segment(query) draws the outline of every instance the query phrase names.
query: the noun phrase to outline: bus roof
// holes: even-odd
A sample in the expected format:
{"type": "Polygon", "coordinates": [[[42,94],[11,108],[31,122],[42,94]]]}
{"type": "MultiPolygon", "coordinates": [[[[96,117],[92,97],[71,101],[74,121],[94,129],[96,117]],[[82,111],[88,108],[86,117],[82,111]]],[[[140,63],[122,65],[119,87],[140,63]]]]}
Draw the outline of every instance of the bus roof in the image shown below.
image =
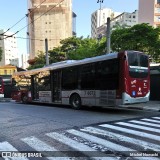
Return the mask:
{"type": "Polygon", "coordinates": [[[54,70],[68,67],[73,66],[85,64],[89,63],[96,62],[104,60],[117,58],[118,54],[119,53],[109,53],[111,54],[107,54],[99,56],[88,58],[87,58],[80,60],[68,60],[55,63],[53,63],[47,66],[45,66],[41,68],[34,69],[26,71],[22,71],[14,73],[12,77],[22,75],[34,75],[40,72],[54,70]]]}

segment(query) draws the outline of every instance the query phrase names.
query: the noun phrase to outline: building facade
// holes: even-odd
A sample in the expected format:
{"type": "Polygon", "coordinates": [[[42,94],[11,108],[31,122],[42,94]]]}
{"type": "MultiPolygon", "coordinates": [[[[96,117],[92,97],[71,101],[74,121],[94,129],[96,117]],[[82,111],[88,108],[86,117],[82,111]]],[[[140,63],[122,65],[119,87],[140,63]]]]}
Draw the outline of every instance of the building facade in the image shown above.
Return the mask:
{"type": "Polygon", "coordinates": [[[123,26],[126,27],[131,27],[137,24],[138,24],[138,12],[136,9],[135,11],[131,13],[127,12],[124,12],[111,20],[111,28],[115,29],[113,28],[115,27],[116,29],[116,25],[122,26],[123,28],[123,26]]]}
{"type": "Polygon", "coordinates": [[[22,54],[21,57],[22,61],[22,65],[21,68],[26,69],[29,67],[29,62],[28,64],[29,56],[28,54],[22,54]]]}
{"type": "MultiPolygon", "coordinates": [[[[131,27],[137,24],[138,24],[138,12],[136,9],[135,11],[131,13],[125,12],[124,12],[121,14],[120,14],[114,18],[111,19],[110,26],[111,30],[113,30],[117,28],[118,27],[131,27]]],[[[105,24],[104,24],[101,26],[97,28],[97,34],[99,35],[106,36],[107,26],[106,22],[105,24]]]]}
{"type": "Polygon", "coordinates": [[[98,38],[99,36],[98,30],[97,29],[101,26],[105,25],[107,21],[107,18],[110,17],[111,19],[119,15],[121,13],[117,12],[114,12],[112,9],[108,8],[103,8],[98,10],[96,10],[93,14],[92,12],[91,19],[91,37],[94,38],[98,38]]]}
{"type": "Polygon", "coordinates": [[[28,30],[27,34],[29,39],[28,44],[28,51],[30,55],[30,59],[34,58],[38,53],[38,51],[46,52],[45,51],[45,40],[47,37],[48,41],[48,49],[50,50],[59,45],[61,40],[72,36],[72,17],[75,18],[75,14],[72,13],[72,0],[63,0],[65,1],[57,0],[46,0],[48,1],[40,0],[28,0],[28,11],[29,9],[28,18],[28,26],[28,30]]]}
{"type": "Polygon", "coordinates": [[[139,0],[139,8],[138,19],[138,23],[149,23],[151,26],[156,27],[160,26],[160,0],[139,0]]]}
{"type": "Polygon", "coordinates": [[[6,32],[6,31],[2,29],[1,31],[0,29],[0,47],[2,50],[2,60],[0,62],[0,66],[5,66],[3,65],[11,64],[15,66],[19,66],[18,51],[17,42],[17,38],[16,40],[15,36],[11,36],[15,34],[11,32],[6,32]]]}

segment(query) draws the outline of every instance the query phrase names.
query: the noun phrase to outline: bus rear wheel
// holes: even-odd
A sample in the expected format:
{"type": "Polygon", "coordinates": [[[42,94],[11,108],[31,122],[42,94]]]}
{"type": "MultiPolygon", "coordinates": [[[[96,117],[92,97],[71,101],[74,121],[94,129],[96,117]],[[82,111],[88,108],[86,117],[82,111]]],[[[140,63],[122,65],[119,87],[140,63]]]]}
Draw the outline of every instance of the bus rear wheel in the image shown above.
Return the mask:
{"type": "Polygon", "coordinates": [[[22,101],[22,103],[27,103],[28,98],[27,95],[22,95],[22,99],[21,97],[22,101]]]}
{"type": "Polygon", "coordinates": [[[79,95],[77,94],[73,94],[70,99],[70,103],[73,109],[80,109],[81,107],[81,99],[79,95]]]}

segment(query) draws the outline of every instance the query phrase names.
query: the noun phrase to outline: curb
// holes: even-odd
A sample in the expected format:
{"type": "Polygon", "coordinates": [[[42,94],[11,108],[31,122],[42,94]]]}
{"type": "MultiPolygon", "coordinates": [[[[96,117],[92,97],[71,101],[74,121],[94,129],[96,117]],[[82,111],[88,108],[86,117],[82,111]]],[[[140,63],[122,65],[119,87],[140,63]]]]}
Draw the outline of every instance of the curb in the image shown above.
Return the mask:
{"type": "Polygon", "coordinates": [[[160,108],[153,108],[143,107],[143,110],[152,111],[160,112],[160,108]]]}
{"type": "Polygon", "coordinates": [[[11,102],[11,98],[0,98],[0,102],[11,102]]]}

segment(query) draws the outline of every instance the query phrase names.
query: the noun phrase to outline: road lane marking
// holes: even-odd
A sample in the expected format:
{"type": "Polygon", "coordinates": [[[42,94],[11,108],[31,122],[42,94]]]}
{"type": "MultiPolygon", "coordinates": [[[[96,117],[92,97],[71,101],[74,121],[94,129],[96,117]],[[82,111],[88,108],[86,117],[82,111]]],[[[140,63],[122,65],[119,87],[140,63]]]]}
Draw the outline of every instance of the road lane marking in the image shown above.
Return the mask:
{"type": "Polygon", "coordinates": [[[84,133],[83,132],[72,129],[70,130],[67,131],[67,132],[72,134],[83,138],[93,142],[96,143],[100,144],[106,147],[107,148],[111,149],[111,150],[126,151],[137,151],[132,149],[131,149],[127,147],[122,146],[118,144],[116,144],[107,140],[100,138],[84,133]]]}
{"type": "MultiPolygon", "coordinates": [[[[61,134],[54,132],[50,133],[47,133],[46,135],[56,140],[61,142],[62,143],[71,147],[81,152],[90,157],[91,155],[92,154],[87,154],[91,151],[96,152],[98,151],[81,143],[71,139],[61,134]]],[[[104,157],[108,155],[106,155],[102,153],[102,155],[101,153],[102,157],[98,158],[100,157],[92,157],[94,159],[99,160],[102,159],[103,160],[103,159],[108,160],[114,160],[118,158],[110,157],[104,157]]]]}
{"type": "Polygon", "coordinates": [[[139,146],[144,147],[145,150],[150,149],[154,151],[160,151],[160,145],[158,145],[148,142],[141,140],[140,140],[133,138],[125,136],[119,134],[104,130],[92,127],[86,127],[80,130],[87,132],[88,132],[92,134],[95,134],[105,136],[109,136],[107,137],[111,138],[115,140],[122,141],[129,143],[128,142],[139,146]]]}
{"type": "Polygon", "coordinates": [[[136,123],[137,124],[141,124],[149,126],[159,127],[160,129],[160,125],[158,124],[151,123],[142,121],[132,120],[128,122],[130,122],[136,123]]]}
{"type": "Polygon", "coordinates": [[[134,128],[139,129],[150,131],[158,133],[160,133],[160,130],[158,129],[153,128],[149,127],[146,127],[141,125],[137,125],[129,123],[123,122],[117,122],[116,124],[125,126],[134,128]]]}
{"type": "MultiPolygon", "coordinates": [[[[19,151],[9,143],[5,141],[6,142],[1,142],[0,145],[0,151],[4,152],[2,151],[7,152],[11,152],[11,153],[15,151],[15,152],[19,151]]],[[[2,157],[6,160],[28,160],[28,158],[24,157],[2,157]]]]}
{"type": "Polygon", "coordinates": [[[112,125],[108,124],[102,124],[104,125],[99,125],[99,126],[112,129],[123,132],[134,135],[141,137],[145,138],[143,137],[148,138],[154,140],[155,140],[158,141],[156,140],[160,141],[160,136],[155,135],[147,133],[134,130],[130,129],[125,129],[127,128],[112,125]]]}
{"type": "MultiPolygon", "coordinates": [[[[51,151],[55,152],[53,151],[59,151],[53,147],[52,147],[39,139],[33,136],[32,136],[30,137],[29,137],[21,139],[21,140],[37,151],[51,151]]],[[[48,158],[46,159],[53,160],[65,160],[63,159],[68,160],[72,159],[69,157],[67,159],[63,153],[62,154],[61,153],[62,157],[47,157],[47,155],[44,155],[48,158]]]]}
{"type": "Polygon", "coordinates": [[[153,117],[151,118],[158,119],[160,120],[160,117],[153,117]]]}
{"type": "Polygon", "coordinates": [[[156,120],[155,120],[144,118],[145,119],[140,119],[142,120],[151,122],[160,123],[160,121],[156,120]]]}

